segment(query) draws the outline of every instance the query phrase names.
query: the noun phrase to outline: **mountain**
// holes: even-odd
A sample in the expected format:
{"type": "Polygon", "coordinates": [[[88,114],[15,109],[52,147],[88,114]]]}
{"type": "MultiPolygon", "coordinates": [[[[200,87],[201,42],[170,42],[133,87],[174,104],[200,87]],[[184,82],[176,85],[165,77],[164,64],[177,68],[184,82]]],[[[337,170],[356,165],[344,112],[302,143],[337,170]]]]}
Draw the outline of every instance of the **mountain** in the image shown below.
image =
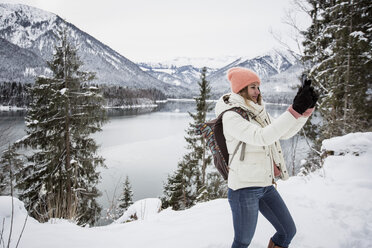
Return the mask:
{"type": "MultiPolygon", "coordinates": [[[[126,58],[88,34],[84,32],[72,24],[65,21],[57,15],[30,6],[18,4],[0,4],[0,37],[6,46],[18,51],[16,58],[9,59],[10,52],[1,53],[1,59],[7,66],[8,69],[0,71],[0,79],[20,78],[24,73],[25,77],[18,80],[23,81],[34,82],[28,75],[30,70],[35,76],[47,72],[46,67],[46,61],[51,60],[54,48],[57,43],[58,30],[66,28],[71,41],[78,49],[78,54],[81,60],[84,64],[82,68],[84,70],[96,72],[97,78],[94,82],[100,84],[112,84],[135,88],[156,88],[162,91],[168,95],[175,96],[182,95],[182,92],[188,92],[182,87],[165,83],[153,77],[140,69],[138,65],[126,58]],[[29,61],[31,57],[38,58],[33,62],[28,62],[20,67],[18,62],[29,61]],[[21,69],[17,76],[13,76],[11,68],[21,69]]],[[[3,47],[2,50],[8,50],[3,47]]]]}
{"type": "Polygon", "coordinates": [[[46,66],[46,64],[43,58],[31,51],[20,47],[11,43],[4,39],[0,37],[0,82],[3,81],[28,82],[33,81],[36,75],[41,75],[50,73],[50,70],[46,66]]]}
{"type": "Polygon", "coordinates": [[[271,81],[271,77],[283,73],[293,66],[295,66],[292,71],[297,74],[300,73],[301,68],[299,65],[299,61],[296,55],[287,50],[273,49],[260,56],[253,58],[248,58],[242,57],[237,59],[231,63],[209,75],[206,79],[211,82],[212,88],[212,92],[216,95],[220,95],[224,93],[229,91],[230,85],[226,76],[228,70],[233,67],[242,67],[250,69],[256,72],[259,76],[262,82],[263,87],[267,81],[271,81]]]}
{"type": "Polygon", "coordinates": [[[51,74],[45,63],[51,60],[55,45],[58,43],[58,30],[67,29],[70,40],[78,49],[78,54],[83,64],[82,70],[96,72],[97,79],[93,82],[99,84],[118,85],[131,88],[155,88],[162,91],[169,97],[192,97],[198,94],[198,83],[200,81],[201,67],[208,66],[207,80],[211,83],[213,98],[217,98],[222,94],[229,91],[229,83],[226,77],[227,70],[236,66],[248,68],[256,71],[263,81],[262,88],[263,93],[267,93],[268,98],[274,97],[269,101],[275,101],[286,96],[288,91],[294,93],[291,88],[301,70],[296,55],[283,49],[274,49],[262,55],[253,58],[228,56],[224,58],[193,58],[179,57],[165,62],[147,63],[143,62],[136,64],[81,30],[72,24],[65,21],[55,14],[25,5],[17,4],[0,4],[0,81],[33,82],[36,76],[51,74]],[[272,86],[279,90],[276,96],[272,90],[272,86]],[[265,87],[266,82],[270,82],[271,87],[265,87]]]}
{"type": "MultiPolygon", "coordinates": [[[[299,62],[297,55],[289,51],[282,49],[273,49],[261,55],[253,58],[242,57],[235,58],[232,62],[218,68],[209,67],[207,71],[207,79],[211,84],[213,98],[217,98],[230,90],[230,85],[226,77],[227,71],[233,67],[243,67],[251,69],[256,72],[262,80],[261,90],[265,96],[265,100],[271,102],[289,102],[284,100],[286,98],[291,98],[294,93],[294,89],[298,83],[298,78],[303,70],[299,62]]],[[[214,60],[207,58],[199,58],[195,59],[191,58],[178,58],[170,61],[155,63],[139,63],[140,68],[159,80],[178,86],[183,86],[189,89],[192,94],[197,94],[198,90],[197,82],[200,82],[201,66],[203,62],[211,66],[216,65],[222,61],[231,61],[232,57],[226,57],[226,59],[221,58],[214,60]],[[182,65],[182,63],[193,63],[186,65],[182,65]]]]}
{"type": "MultiPolygon", "coordinates": [[[[182,86],[186,88],[195,94],[196,94],[198,90],[198,86],[197,82],[199,82],[201,74],[202,68],[198,68],[192,65],[184,65],[180,66],[163,64],[164,63],[139,63],[140,68],[144,71],[156,78],[160,80],[169,84],[172,84],[176,86],[182,86]]],[[[210,71],[211,69],[207,70],[210,71]]]]}
{"type": "Polygon", "coordinates": [[[147,61],[147,64],[160,64],[163,66],[173,66],[180,67],[186,65],[191,65],[197,68],[199,68],[206,67],[212,69],[210,70],[215,70],[220,68],[236,60],[240,56],[225,56],[221,57],[177,57],[167,60],[162,60],[160,63],[159,61],[151,62],[147,61]]]}

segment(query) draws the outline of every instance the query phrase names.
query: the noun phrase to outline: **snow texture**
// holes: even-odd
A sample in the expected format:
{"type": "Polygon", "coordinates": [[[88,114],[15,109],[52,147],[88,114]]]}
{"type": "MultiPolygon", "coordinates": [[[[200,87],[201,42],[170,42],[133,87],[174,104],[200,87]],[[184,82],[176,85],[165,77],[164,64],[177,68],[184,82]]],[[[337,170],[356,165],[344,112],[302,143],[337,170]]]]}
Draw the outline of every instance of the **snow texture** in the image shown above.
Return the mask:
{"type": "Polygon", "coordinates": [[[340,137],[336,137],[323,141],[321,150],[333,151],[336,154],[341,154],[341,155],[349,153],[356,154],[365,153],[369,150],[371,153],[372,145],[372,132],[364,133],[351,133],[340,137]]]}
{"type": "MultiPolygon", "coordinates": [[[[328,140],[323,143],[323,148],[328,150],[339,151],[354,149],[359,151],[359,157],[351,154],[329,156],[325,159],[323,168],[305,177],[296,176],[278,183],[278,190],[285,201],[295,221],[297,228],[297,233],[290,247],[307,248],[315,247],[320,248],[372,248],[372,183],[371,179],[372,173],[371,167],[372,153],[371,145],[372,139],[371,133],[354,133],[328,140]]],[[[170,209],[165,209],[157,214],[153,211],[148,216],[129,223],[115,223],[107,226],[87,228],[81,227],[64,220],[55,220],[42,224],[29,217],[19,248],[26,248],[75,247],[82,248],[115,247],[138,248],[171,248],[175,247],[184,248],[215,248],[230,247],[233,237],[233,231],[230,208],[227,199],[218,199],[213,201],[198,204],[190,209],[182,211],[174,211],[170,209]]],[[[275,231],[269,222],[260,215],[258,221],[256,232],[250,247],[259,248],[266,248],[269,239],[275,231]]],[[[23,224],[26,213],[22,202],[14,198],[15,214],[11,247],[15,247],[16,240],[23,224]]],[[[3,237],[6,244],[8,239],[11,213],[11,198],[3,195],[0,199],[0,220],[5,220],[3,237]]],[[[160,202],[155,199],[145,199],[147,206],[154,206],[160,202]]],[[[141,200],[132,206],[136,212],[141,211],[141,200]]]]}
{"type": "Polygon", "coordinates": [[[148,220],[150,219],[160,211],[161,207],[161,203],[160,199],[156,198],[148,198],[141,200],[137,201],[129,207],[119,219],[114,222],[119,223],[123,223],[128,221],[132,219],[130,218],[135,215],[138,220],[148,220]]]}

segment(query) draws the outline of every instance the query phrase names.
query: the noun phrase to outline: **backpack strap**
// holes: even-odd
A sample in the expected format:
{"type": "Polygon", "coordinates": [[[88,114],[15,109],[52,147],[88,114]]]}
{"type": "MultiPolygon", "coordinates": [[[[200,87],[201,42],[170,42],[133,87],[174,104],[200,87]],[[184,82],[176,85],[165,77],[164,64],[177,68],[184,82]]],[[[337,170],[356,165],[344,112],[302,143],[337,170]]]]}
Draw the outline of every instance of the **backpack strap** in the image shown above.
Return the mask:
{"type": "Polygon", "coordinates": [[[236,147],[229,162],[228,166],[230,166],[231,163],[233,159],[239,148],[242,143],[245,145],[245,142],[244,144],[241,140],[236,147]]]}
{"type": "MultiPolygon", "coordinates": [[[[228,166],[230,166],[231,163],[240,146],[241,144],[242,146],[240,157],[240,161],[244,161],[245,156],[245,152],[246,144],[245,142],[240,141],[236,147],[229,162],[228,166]]],[[[224,113],[228,111],[233,111],[237,113],[243,117],[245,119],[249,121],[250,120],[249,115],[246,111],[239,107],[234,107],[230,109],[228,109],[224,111],[220,114],[221,118],[224,113]]]]}
{"type": "Polygon", "coordinates": [[[245,155],[245,153],[246,143],[243,142],[241,151],[240,160],[240,161],[244,161],[245,155]]]}

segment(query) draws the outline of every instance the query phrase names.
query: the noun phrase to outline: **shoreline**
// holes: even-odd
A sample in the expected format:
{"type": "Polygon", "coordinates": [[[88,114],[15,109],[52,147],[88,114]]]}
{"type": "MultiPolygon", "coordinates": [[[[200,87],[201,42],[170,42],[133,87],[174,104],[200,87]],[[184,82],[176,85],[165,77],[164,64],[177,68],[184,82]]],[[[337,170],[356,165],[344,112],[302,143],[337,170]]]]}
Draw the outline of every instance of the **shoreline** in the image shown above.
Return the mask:
{"type": "MultiPolygon", "coordinates": [[[[156,100],[154,104],[144,104],[128,105],[116,106],[112,107],[104,106],[105,109],[129,109],[148,108],[155,108],[159,106],[158,103],[177,102],[191,102],[195,101],[195,99],[185,98],[178,99],[174,98],[169,98],[165,100],[156,100]]],[[[0,105],[0,112],[19,111],[23,111],[28,109],[26,107],[22,107],[10,106],[0,105]]],[[[266,106],[267,105],[290,106],[290,104],[282,103],[273,103],[265,102],[266,106]]],[[[207,102],[213,102],[215,103],[219,100],[207,100],[207,102]]]]}

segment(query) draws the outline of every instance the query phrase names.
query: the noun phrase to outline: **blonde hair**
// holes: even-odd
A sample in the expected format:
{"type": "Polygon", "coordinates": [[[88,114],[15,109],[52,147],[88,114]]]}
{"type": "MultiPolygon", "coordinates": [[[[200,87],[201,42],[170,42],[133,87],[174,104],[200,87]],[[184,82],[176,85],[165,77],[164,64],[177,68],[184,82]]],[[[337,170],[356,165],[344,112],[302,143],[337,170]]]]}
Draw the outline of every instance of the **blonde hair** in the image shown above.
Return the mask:
{"type": "MultiPolygon", "coordinates": [[[[238,92],[238,94],[242,96],[245,100],[250,100],[254,102],[252,98],[249,96],[248,91],[248,87],[250,86],[247,86],[245,87],[238,92]]],[[[257,98],[257,103],[260,105],[262,105],[262,98],[261,93],[260,93],[257,98]]]]}

